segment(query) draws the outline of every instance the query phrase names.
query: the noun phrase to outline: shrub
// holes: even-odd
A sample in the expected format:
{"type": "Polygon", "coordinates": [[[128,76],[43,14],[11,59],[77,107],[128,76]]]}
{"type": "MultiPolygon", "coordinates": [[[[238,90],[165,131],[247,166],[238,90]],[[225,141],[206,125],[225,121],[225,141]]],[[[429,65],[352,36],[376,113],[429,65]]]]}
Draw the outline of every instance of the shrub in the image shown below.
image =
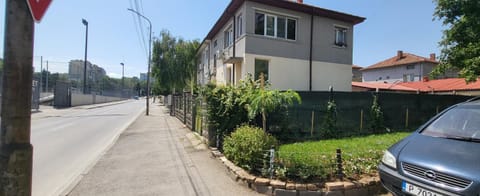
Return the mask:
{"type": "Polygon", "coordinates": [[[378,102],[378,97],[379,96],[375,95],[373,97],[373,102],[370,110],[371,120],[371,125],[370,125],[373,132],[374,133],[382,133],[385,128],[384,124],[383,113],[381,108],[378,102]]]}
{"type": "Polygon", "coordinates": [[[323,134],[323,138],[328,139],[339,137],[338,136],[337,119],[337,108],[336,104],[334,100],[330,100],[327,104],[327,108],[322,127],[324,129],[323,134]]]}
{"type": "Polygon", "coordinates": [[[255,169],[256,165],[259,165],[258,160],[264,160],[264,154],[273,146],[277,146],[277,140],[272,136],[266,133],[260,128],[245,125],[238,128],[229,136],[225,137],[223,148],[225,156],[234,163],[239,166],[247,170],[252,171],[255,169]]]}

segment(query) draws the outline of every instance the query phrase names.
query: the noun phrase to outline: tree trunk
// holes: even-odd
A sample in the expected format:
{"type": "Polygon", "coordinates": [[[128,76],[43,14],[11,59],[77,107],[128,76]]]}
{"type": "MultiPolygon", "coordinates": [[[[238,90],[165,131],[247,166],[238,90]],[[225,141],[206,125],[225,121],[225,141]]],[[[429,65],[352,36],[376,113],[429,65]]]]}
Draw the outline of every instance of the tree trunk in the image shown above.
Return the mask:
{"type": "Polygon", "coordinates": [[[266,121],[267,121],[266,117],[266,113],[264,112],[262,112],[262,119],[263,129],[266,133],[267,131],[267,126],[266,121]]]}

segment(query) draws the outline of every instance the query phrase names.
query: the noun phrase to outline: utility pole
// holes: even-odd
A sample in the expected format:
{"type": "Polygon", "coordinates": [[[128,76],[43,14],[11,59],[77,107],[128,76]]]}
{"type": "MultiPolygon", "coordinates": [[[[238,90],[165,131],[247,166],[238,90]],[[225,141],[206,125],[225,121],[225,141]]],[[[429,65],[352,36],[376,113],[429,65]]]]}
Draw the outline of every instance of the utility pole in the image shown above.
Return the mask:
{"type": "Polygon", "coordinates": [[[46,90],[47,94],[49,91],[48,87],[49,81],[49,72],[48,63],[48,59],[46,62],[46,90]]]}
{"type": "Polygon", "coordinates": [[[134,10],[129,8],[127,10],[132,12],[136,14],[146,20],[149,24],[150,33],[149,34],[149,45],[148,64],[147,74],[146,95],[146,116],[150,115],[149,114],[149,105],[150,87],[150,75],[151,59],[151,55],[152,37],[152,25],[150,20],[146,17],[138,12],[134,10]]]}
{"type": "Polygon", "coordinates": [[[40,75],[40,93],[43,93],[43,87],[42,89],[43,84],[43,80],[42,82],[43,78],[43,56],[41,56],[40,75]]]}
{"type": "Polygon", "coordinates": [[[15,195],[28,196],[32,194],[31,188],[32,176],[32,167],[33,147],[30,142],[31,108],[32,89],[33,63],[34,22],[28,6],[27,1],[19,0],[6,0],[5,21],[4,52],[4,68],[2,98],[1,117],[0,152],[0,195],[15,195]]]}
{"type": "Polygon", "coordinates": [[[86,78],[87,71],[86,73],[87,65],[87,55],[88,39],[88,21],[84,19],[82,19],[82,23],[86,26],[85,43],[85,47],[84,62],[84,73],[83,90],[83,94],[86,94],[86,78]]]}

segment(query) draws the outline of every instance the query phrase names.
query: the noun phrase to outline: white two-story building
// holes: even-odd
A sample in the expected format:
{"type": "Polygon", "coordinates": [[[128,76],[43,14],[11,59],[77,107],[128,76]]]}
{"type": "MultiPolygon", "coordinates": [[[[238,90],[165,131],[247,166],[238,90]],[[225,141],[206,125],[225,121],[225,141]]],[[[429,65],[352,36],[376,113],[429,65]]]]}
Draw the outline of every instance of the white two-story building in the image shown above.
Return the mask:
{"type": "Polygon", "coordinates": [[[353,40],[354,25],[364,22],[365,18],[351,15],[304,4],[301,0],[294,1],[282,0],[232,0],[221,16],[203,41],[198,51],[198,69],[197,82],[201,85],[211,82],[228,85],[229,84],[235,85],[248,74],[254,75],[256,79],[263,72],[274,89],[283,90],[291,89],[299,91],[327,91],[330,85],[337,91],[351,91],[353,40]]]}

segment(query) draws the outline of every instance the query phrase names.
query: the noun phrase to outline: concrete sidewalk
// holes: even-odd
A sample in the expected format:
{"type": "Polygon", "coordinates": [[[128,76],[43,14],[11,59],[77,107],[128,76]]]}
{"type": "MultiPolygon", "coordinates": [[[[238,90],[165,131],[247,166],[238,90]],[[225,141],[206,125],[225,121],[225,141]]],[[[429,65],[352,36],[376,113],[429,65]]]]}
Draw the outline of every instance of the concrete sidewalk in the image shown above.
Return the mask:
{"type": "Polygon", "coordinates": [[[68,195],[160,195],[260,195],[239,185],[228,176],[224,165],[218,160],[213,158],[205,146],[198,143],[197,139],[175,117],[170,117],[165,107],[151,103],[150,116],[141,116],[122,133],[116,143],[81,180],[68,195]]]}

